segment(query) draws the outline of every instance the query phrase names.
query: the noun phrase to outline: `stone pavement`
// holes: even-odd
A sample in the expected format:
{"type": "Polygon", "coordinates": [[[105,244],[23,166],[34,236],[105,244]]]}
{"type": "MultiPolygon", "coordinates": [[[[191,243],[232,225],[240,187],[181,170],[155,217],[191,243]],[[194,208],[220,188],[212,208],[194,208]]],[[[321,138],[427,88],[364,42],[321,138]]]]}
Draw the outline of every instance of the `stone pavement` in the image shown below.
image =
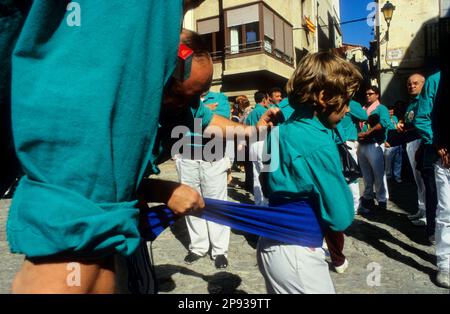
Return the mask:
{"type": "MultiPolygon", "coordinates": [[[[412,226],[405,215],[415,211],[415,183],[401,183],[390,185],[391,198],[388,211],[368,218],[357,216],[354,223],[346,232],[345,253],[350,263],[348,270],[343,274],[338,274],[331,270],[331,274],[337,293],[353,293],[376,294],[391,293],[412,294],[423,293],[438,294],[449,293],[449,290],[440,288],[434,284],[435,268],[434,247],[426,245],[423,228],[412,226]]],[[[175,225],[168,229],[151,245],[160,293],[190,294],[227,293],[248,294],[265,293],[264,282],[256,264],[255,249],[257,239],[253,236],[236,231],[232,231],[230,242],[229,258],[230,266],[224,271],[215,270],[213,261],[208,256],[191,265],[184,264],[183,259],[187,252],[189,240],[184,220],[180,219],[175,225]]],[[[10,204],[9,200],[0,200],[0,293],[8,293],[12,279],[23,258],[9,253],[4,230],[6,223],[7,210],[10,204]]],[[[233,173],[234,179],[229,188],[229,197],[231,201],[252,202],[252,195],[235,185],[243,183],[243,173],[233,173]]],[[[174,163],[168,162],[161,166],[162,174],[159,178],[177,181],[174,163]]]]}

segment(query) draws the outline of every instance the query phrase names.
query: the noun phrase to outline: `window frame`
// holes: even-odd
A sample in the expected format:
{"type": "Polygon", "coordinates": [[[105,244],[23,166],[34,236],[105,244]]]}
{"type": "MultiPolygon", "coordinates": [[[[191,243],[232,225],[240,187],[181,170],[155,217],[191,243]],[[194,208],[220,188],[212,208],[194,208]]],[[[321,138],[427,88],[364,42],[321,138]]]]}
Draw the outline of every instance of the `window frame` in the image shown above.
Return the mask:
{"type": "MultiPolygon", "coordinates": [[[[233,58],[254,55],[263,53],[272,57],[277,60],[286,64],[291,67],[295,67],[295,49],[293,31],[293,25],[274,10],[267,4],[261,1],[256,1],[228,8],[224,10],[224,15],[225,47],[225,54],[226,58],[233,58]],[[258,3],[259,17],[259,21],[257,22],[259,25],[259,35],[256,42],[259,43],[259,47],[251,48],[251,51],[241,51],[237,53],[231,53],[231,27],[228,26],[228,19],[227,17],[228,11],[254,5],[258,3]],[[290,49],[292,56],[287,55],[284,51],[280,51],[275,48],[275,43],[276,39],[270,39],[265,33],[264,9],[268,10],[273,14],[274,18],[272,22],[274,31],[275,34],[275,16],[282,20],[283,36],[283,46],[286,47],[285,28],[288,27],[292,33],[292,49],[290,49]],[[266,49],[266,36],[271,44],[271,52],[266,49]]],[[[240,50],[241,50],[241,45],[245,50],[247,45],[246,38],[246,25],[251,24],[251,23],[240,25],[242,40],[242,44],[240,44],[240,50]]]]}

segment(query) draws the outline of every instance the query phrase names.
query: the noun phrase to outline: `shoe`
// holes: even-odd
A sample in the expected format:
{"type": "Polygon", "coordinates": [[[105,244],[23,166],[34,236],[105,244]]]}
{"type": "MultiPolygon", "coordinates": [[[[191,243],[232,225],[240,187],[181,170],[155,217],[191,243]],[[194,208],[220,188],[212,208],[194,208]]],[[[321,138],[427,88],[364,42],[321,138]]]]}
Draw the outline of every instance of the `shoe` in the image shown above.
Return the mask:
{"type": "Polygon", "coordinates": [[[418,210],[415,214],[409,215],[408,214],[407,218],[412,221],[415,220],[422,218],[426,217],[425,216],[425,211],[420,209],[421,210],[418,210]]]}
{"type": "Polygon", "coordinates": [[[224,269],[228,267],[228,261],[225,255],[217,255],[215,258],[215,267],[218,269],[224,269]]]}
{"type": "Polygon", "coordinates": [[[203,256],[197,254],[190,251],[189,252],[184,259],[184,262],[189,265],[193,264],[194,263],[203,257],[203,256]]]}
{"type": "Polygon", "coordinates": [[[400,178],[395,178],[395,181],[400,184],[401,182],[402,184],[402,179],[400,178]]]}
{"type": "Polygon", "coordinates": [[[436,282],[437,282],[439,286],[449,289],[450,287],[450,273],[448,272],[442,271],[438,271],[436,278],[436,282]]]}
{"type": "Polygon", "coordinates": [[[368,214],[370,211],[371,210],[375,209],[375,204],[373,199],[368,200],[363,198],[360,199],[360,204],[358,210],[359,213],[362,214],[368,214]]]}
{"type": "Polygon", "coordinates": [[[427,222],[426,217],[422,217],[424,218],[417,219],[410,222],[415,226],[421,227],[422,226],[426,226],[427,224],[427,222]]]}
{"type": "Polygon", "coordinates": [[[387,209],[387,202],[378,202],[377,210],[384,211],[388,210],[387,209]]]}
{"type": "Polygon", "coordinates": [[[340,274],[343,274],[345,272],[349,265],[349,263],[347,259],[345,259],[344,263],[340,266],[336,266],[334,267],[336,272],[340,274]]]}

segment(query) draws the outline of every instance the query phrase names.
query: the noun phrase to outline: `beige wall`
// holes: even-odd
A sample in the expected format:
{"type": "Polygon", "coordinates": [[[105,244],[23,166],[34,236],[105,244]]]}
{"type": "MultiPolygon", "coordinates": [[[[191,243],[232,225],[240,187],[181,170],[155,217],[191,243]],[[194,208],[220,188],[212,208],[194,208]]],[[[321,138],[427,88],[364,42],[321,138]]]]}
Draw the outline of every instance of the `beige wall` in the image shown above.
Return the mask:
{"type": "MultiPolygon", "coordinates": [[[[392,2],[396,7],[391,23],[388,41],[380,45],[380,49],[379,53],[380,57],[379,63],[380,73],[380,85],[383,103],[388,104],[392,104],[399,100],[407,100],[405,83],[409,74],[415,71],[423,71],[425,64],[425,32],[424,25],[430,23],[434,23],[438,21],[439,11],[439,0],[396,0],[392,2]]],[[[381,8],[386,4],[387,0],[380,0],[379,6],[380,42],[385,35],[387,30],[387,25],[381,12],[381,8]]]]}
{"type": "MultiPolygon", "coordinates": [[[[381,69],[387,69],[390,67],[386,62],[386,49],[392,53],[388,54],[387,61],[395,66],[408,67],[421,67],[424,65],[425,47],[425,33],[423,28],[425,23],[436,22],[439,14],[439,0],[395,0],[396,9],[391,22],[389,41],[380,46],[381,69]],[[395,59],[388,56],[394,57],[395,52],[395,59]]],[[[382,39],[388,27],[380,10],[380,30],[382,39]]],[[[380,4],[379,9],[381,9],[387,1],[385,0],[380,0],[380,4]]]]}
{"type": "Polygon", "coordinates": [[[225,75],[231,75],[240,73],[255,72],[259,71],[266,70],[270,72],[275,73],[287,79],[290,77],[294,70],[294,68],[287,65],[271,57],[264,54],[258,54],[249,56],[234,58],[230,58],[226,60],[226,66],[225,75]]]}

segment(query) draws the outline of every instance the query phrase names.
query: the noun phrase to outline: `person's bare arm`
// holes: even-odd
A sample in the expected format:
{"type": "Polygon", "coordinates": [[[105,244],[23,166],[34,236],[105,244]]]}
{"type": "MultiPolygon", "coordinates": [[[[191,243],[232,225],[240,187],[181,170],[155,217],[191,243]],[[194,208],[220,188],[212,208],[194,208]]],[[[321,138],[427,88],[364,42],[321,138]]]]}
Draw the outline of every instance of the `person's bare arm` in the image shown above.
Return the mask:
{"type": "Polygon", "coordinates": [[[144,179],[140,189],[140,193],[146,202],[163,203],[167,205],[176,215],[185,215],[191,212],[203,209],[205,205],[203,198],[196,190],[186,185],[175,182],[156,179],[144,179]]]}
{"type": "Polygon", "coordinates": [[[375,132],[382,131],[384,129],[382,125],[379,123],[376,125],[368,131],[367,132],[363,132],[358,134],[358,138],[361,140],[365,139],[369,137],[375,132]]]}
{"type": "Polygon", "coordinates": [[[258,123],[256,127],[243,125],[232,121],[223,117],[218,115],[214,115],[213,118],[208,127],[205,131],[207,133],[214,133],[214,129],[219,128],[225,136],[229,136],[234,135],[250,137],[256,135],[253,133],[257,132],[257,128],[266,127],[270,128],[276,125],[279,120],[281,112],[278,108],[269,108],[261,118],[258,123]],[[232,132],[232,134],[227,134],[227,132],[232,132]]]}

